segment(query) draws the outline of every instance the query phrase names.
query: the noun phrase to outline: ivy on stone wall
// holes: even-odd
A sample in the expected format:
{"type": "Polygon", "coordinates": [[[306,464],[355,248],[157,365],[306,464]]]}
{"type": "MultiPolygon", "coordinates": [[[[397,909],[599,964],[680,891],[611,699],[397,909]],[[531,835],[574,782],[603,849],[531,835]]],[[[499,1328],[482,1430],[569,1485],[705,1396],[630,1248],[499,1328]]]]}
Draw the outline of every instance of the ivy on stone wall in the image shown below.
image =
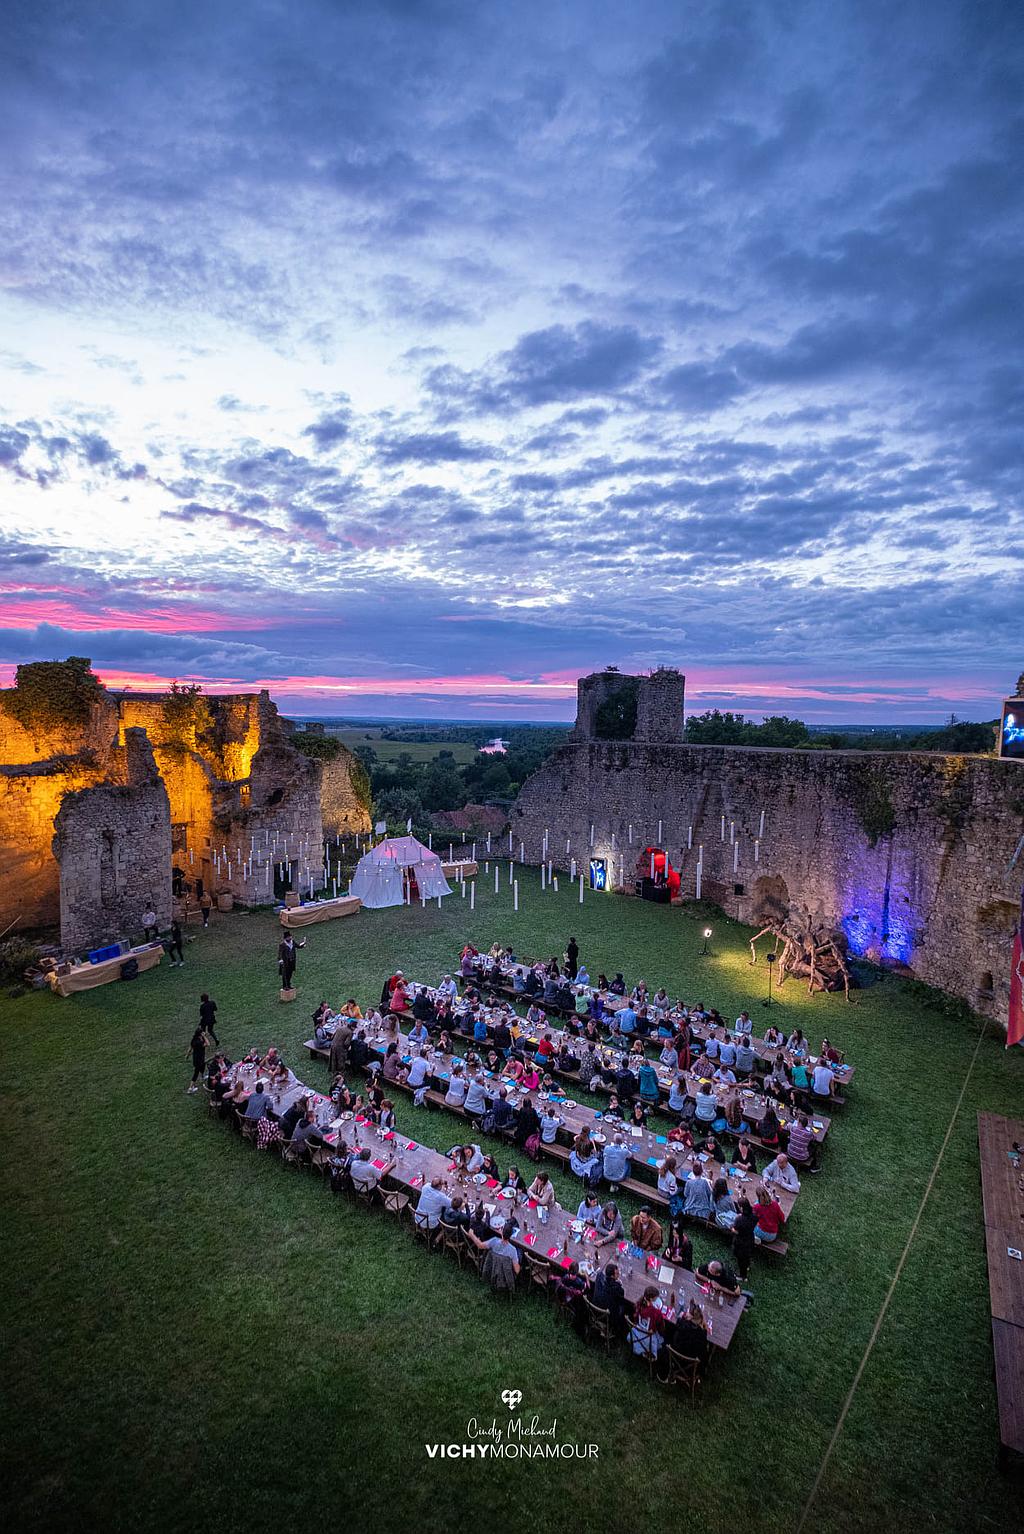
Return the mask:
{"type": "Polygon", "coordinates": [[[962,757],[949,757],[942,762],[941,771],[943,787],[936,805],[936,813],[952,832],[963,829],[970,819],[972,807],[967,761],[962,757]]]}
{"type": "Polygon", "coordinates": [[[90,658],[70,656],[66,660],[28,663],[17,666],[14,689],[3,694],[3,706],[8,715],[28,730],[82,727],[88,723],[93,706],[106,694],[103,685],[92,671],[90,658]]]}
{"type": "Polygon", "coordinates": [[[851,801],[858,818],[871,846],[875,846],[880,839],[891,834],[895,826],[896,817],[888,786],[882,774],[872,766],[866,765],[854,769],[849,784],[851,801]]]}
{"type": "Polygon", "coordinates": [[[338,737],[319,732],[303,730],[292,733],[288,738],[288,743],[308,757],[326,761],[335,760],[345,748],[342,742],[338,737]]]}
{"type": "Polygon", "coordinates": [[[636,728],[638,693],[638,681],[634,678],[626,678],[619,686],[612,690],[597,708],[594,718],[595,737],[604,740],[631,740],[636,728]]]}
{"type": "Polygon", "coordinates": [[[201,689],[197,684],[182,685],[174,680],[170,692],[163,701],[162,710],[166,733],[161,743],[165,749],[185,751],[191,749],[193,742],[210,737],[214,728],[213,714],[209,702],[202,696],[201,689]]]}
{"type": "Polygon", "coordinates": [[[365,766],[353,753],[349,767],[351,784],[355,798],[362,809],[370,816],[372,808],[372,796],[370,776],[365,766]]]}

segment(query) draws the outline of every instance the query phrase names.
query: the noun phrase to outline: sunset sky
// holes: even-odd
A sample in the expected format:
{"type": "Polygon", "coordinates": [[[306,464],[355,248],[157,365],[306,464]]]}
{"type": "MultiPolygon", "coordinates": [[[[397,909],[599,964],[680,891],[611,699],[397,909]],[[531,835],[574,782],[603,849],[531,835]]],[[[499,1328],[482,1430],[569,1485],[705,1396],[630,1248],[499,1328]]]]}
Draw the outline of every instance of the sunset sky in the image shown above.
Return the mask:
{"type": "Polygon", "coordinates": [[[268,687],[291,712],[539,719],[571,717],[577,675],[613,663],[627,671],[672,664],[686,672],[688,703],[840,721],[990,718],[1023,667],[1021,477],[1024,395],[1021,145],[1024,140],[1024,26],[1017,3],[599,3],[265,3],[14,3],[0,54],[0,683],[19,661],[85,653],[112,685],[158,686],[180,677],[212,689],[268,687]]]}

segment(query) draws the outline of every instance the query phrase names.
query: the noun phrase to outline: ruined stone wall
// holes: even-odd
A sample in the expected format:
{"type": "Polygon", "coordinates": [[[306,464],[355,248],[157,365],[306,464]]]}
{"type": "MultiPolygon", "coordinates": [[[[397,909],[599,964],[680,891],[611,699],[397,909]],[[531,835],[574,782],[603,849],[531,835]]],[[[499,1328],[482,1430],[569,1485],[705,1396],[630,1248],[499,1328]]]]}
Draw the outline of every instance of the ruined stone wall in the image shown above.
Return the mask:
{"type": "Polygon", "coordinates": [[[20,931],[56,924],[59,916],[59,869],[51,847],[54,820],[65,795],[102,780],[96,770],[75,765],[63,767],[56,763],[48,767],[38,763],[24,768],[0,765],[0,930],[20,931]]]}
{"type": "Polygon", "coordinates": [[[589,858],[590,824],[594,825],[594,854],[608,859],[612,884],[631,888],[638,851],[658,836],[682,874],[683,895],[693,898],[698,847],[704,847],[703,894],[741,920],[753,922],[794,902],[844,930],[852,952],[907,965],[920,979],[968,1000],[978,1010],[1006,1022],[1011,948],[1019,909],[1022,871],[1008,872],[1024,823],[1024,765],[990,758],[904,753],[821,752],[633,743],[564,746],[525,784],[511,814],[514,837],[525,842],[527,861],[539,861],[545,828],[556,865],[589,858]]]}
{"type": "Polygon", "coordinates": [[[335,759],[322,762],[321,801],[325,836],[335,837],[349,833],[368,833],[371,829],[371,818],[367,808],[357,795],[352,780],[352,773],[361,766],[356,757],[346,748],[335,759]]]}
{"type": "Polygon", "coordinates": [[[129,728],[109,767],[111,781],[65,794],[53,826],[53,850],[60,867],[60,913],[62,945],[67,952],[78,953],[125,937],[142,938],[142,915],[151,904],[161,928],[166,928],[171,916],[171,841],[169,801],[144,730],[129,728]]]}
{"type": "MultiPolygon", "coordinates": [[[[167,721],[166,695],[106,694],[94,705],[88,722],[79,727],[40,726],[27,731],[0,706],[0,931],[14,921],[21,930],[55,925],[61,912],[61,875],[54,849],[55,822],[66,796],[103,785],[127,787],[128,742],[135,731],[145,730],[169,806],[168,880],[172,859],[190,881],[200,878],[214,893],[224,890],[245,901],[272,899],[275,883],[265,873],[275,845],[308,890],[307,865],[313,874],[314,889],[322,885],[322,797],[326,798],[330,823],[339,829],[368,830],[369,818],[358,804],[349,775],[349,752],[327,767],[304,756],[288,744],[288,732],[267,692],[201,698],[211,726],[200,734],[167,721]],[[254,850],[262,843],[264,868],[257,872],[254,850]]],[[[87,798],[76,813],[74,847],[83,839],[78,814],[109,816],[107,800],[87,798]]],[[[89,857],[75,858],[74,889],[85,889],[83,869],[105,854],[98,842],[89,857]]],[[[95,925],[96,911],[86,901],[86,923],[95,925]]],[[[70,892],[63,905],[70,911],[70,892]]]]}
{"type": "Polygon", "coordinates": [[[51,847],[54,820],[64,795],[102,781],[111,769],[111,755],[117,735],[117,712],[112,700],[102,699],[92,710],[88,723],[77,727],[39,725],[28,730],[5,711],[0,696],[0,929],[24,930],[57,923],[59,912],[59,870],[51,847]]]}
{"type": "Polygon", "coordinates": [[[631,738],[635,740],[681,742],[684,730],[685,677],[674,668],[662,668],[648,675],[636,675],[610,671],[597,672],[580,678],[577,685],[577,718],[569,737],[570,741],[589,741],[601,738],[598,717],[602,706],[624,689],[633,689],[636,699],[636,719],[631,738]]]}

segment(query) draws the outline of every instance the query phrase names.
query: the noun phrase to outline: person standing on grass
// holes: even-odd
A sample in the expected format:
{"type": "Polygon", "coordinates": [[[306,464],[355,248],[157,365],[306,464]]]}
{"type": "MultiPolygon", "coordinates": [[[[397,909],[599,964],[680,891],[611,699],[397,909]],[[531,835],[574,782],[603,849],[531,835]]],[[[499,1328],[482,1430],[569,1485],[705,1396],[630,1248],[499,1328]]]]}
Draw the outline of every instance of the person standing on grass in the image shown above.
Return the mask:
{"type": "Polygon", "coordinates": [[[279,945],[278,960],[282,991],[291,989],[297,961],[297,948],[304,946],[304,941],[297,945],[291,932],[287,932],[279,945]]]}
{"type": "Polygon", "coordinates": [[[187,1093],[195,1093],[198,1089],[198,1082],[202,1080],[205,1071],[206,1055],[206,1037],[202,1021],[197,1026],[192,1037],[187,1053],[191,1053],[193,1065],[193,1072],[190,1085],[186,1089],[187,1093]]]}
{"type": "Polygon", "coordinates": [[[567,946],[566,955],[568,974],[569,978],[575,981],[578,972],[579,964],[579,949],[576,938],[572,935],[567,946]]]}
{"type": "Polygon", "coordinates": [[[217,1005],[207,993],[202,993],[200,998],[199,1015],[199,1026],[215,1046],[219,1048],[219,1041],[215,1029],[215,1020],[217,1009],[217,1005]]]}
{"type": "Polygon", "coordinates": [[[199,902],[202,917],[202,921],[204,929],[208,928],[213,904],[212,898],[208,891],[204,889],[200,897],[199,902]]]}
{"type": "Polygon", "coordinates": [[[183,967],[184,962],[183,949],[183,938],[182,929],[177,919],[173,919],[170,928],[170,934],[166,944],[166,949],[171,967],[183,967]]]}

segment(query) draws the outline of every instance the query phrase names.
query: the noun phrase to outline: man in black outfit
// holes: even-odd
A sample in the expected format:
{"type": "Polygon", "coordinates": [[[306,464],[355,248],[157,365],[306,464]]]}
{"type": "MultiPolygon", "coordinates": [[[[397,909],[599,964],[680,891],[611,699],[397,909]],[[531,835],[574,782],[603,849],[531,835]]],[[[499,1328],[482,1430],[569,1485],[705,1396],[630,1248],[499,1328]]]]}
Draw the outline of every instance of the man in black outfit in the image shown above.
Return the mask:
{"type": "Polygon", "coordinates": [[[576,938],[571,937],[567,946],[566,954],[568,971],[571,979],[575,980],[578,970],[579,950],[576,938]]]}
{"type": "Polygon", "coordinates": [[[219,1040],[215,1031],[215,1021],[217,1006],[216,1002],[211,1000],[207,993],[202,993],[200,998],[199,1015],[199,1024],[201,1029],[207,1033],[215,1046],[219,1047],[219,1040]]]}
{"type": "Polygon", "coordinates": [[[288,932],[280,944],[278,954],[278,963],[281,979],[281,989],[286,990],[291,989],[297,961],[297,948],[305,945],[304,941],[297,945],[292,934],[288,932]]]}

